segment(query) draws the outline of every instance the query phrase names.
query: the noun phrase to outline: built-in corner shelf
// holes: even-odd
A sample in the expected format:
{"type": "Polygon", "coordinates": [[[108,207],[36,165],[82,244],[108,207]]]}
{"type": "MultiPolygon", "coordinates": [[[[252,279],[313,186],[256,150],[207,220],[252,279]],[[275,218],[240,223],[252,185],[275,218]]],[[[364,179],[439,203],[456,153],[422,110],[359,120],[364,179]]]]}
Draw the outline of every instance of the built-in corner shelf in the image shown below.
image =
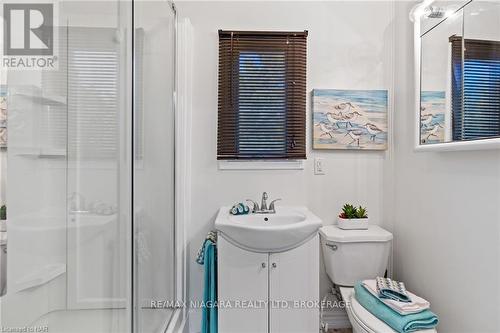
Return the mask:
{"type": "Polygon", "coordinates": [[[66,150],[62,149],[31,149],[27,149],[17,150],[15,154],[15,155],[30,158],[65,158],[67,155],[66,150]]]}
{"type": "Polygon", "coordinates": [[[14,96],[18,96],[29,99],[36,103],[43,104],[41,105],[63,106],[67,104],[67,100],[65,96],[47,95],[42,95],[40,96],[22,93],[15,93],[14,96]]]}
{"type": "Polygon", "coordinates": [[[16,291],[20,291],[39,286],[43,285],[63,274],[66,272],[66,265],[62,263],[56,263],[47,265],[25,276],[19,280],[15,282],[15,287],[16,291]]]}

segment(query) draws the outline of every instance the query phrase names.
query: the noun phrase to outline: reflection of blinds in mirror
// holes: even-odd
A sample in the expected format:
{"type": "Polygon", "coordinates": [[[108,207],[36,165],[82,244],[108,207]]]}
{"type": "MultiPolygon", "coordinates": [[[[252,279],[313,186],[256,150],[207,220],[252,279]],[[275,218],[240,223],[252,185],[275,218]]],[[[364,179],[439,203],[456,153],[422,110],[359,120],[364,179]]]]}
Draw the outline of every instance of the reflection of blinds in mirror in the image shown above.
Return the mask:
{"type": "Polygon", "coordinates": [[[452,100],[453,140],[466,140],[489,137],[500,137],[500,42],[494,41],[465,39],[462,64],[462,37],[450,37],[452,52],[452,100]]]}
{"type": "Polygon", "coordinates": [[[71,159],[87,159],[95,160],[116,158],[118,150],[118,114],[119,62],[119,48],[116,29],[108,28],[90,28],[70,27],[68,31],[68,152],[71,159]]]}
{"type": "Polygon", "coordinates": [[[450,36],[451,48],[451,67],[452,65],[451,74],[451,80],[452,84],[451,95],[452,123],[452,136],[453,140],[462,140],[462,112],[463,108],[462,101],[463,103],[462,90],[462,50],[461,37],[450,36]]]}

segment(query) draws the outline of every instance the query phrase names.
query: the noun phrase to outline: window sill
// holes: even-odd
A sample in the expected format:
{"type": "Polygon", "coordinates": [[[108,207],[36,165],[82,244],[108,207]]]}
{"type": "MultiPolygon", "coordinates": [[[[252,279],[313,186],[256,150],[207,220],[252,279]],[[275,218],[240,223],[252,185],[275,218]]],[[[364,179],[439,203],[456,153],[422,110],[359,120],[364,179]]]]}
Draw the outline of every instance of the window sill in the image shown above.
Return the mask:
{"type": "Polygon", "coordinates": [[[237,160],[218,160],[218,166],[219,170],[304,170],[304,160],[251,160],[247,161],[237,160]]]}

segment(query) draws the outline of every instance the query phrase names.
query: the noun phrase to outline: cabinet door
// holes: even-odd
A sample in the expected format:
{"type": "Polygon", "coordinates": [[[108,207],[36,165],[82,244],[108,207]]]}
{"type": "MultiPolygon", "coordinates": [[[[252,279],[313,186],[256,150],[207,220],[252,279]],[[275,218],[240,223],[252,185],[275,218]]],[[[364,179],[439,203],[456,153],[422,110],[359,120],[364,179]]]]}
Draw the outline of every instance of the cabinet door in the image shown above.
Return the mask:
{"type": "Polygon", "coordinates": [[[269,255],[270,273],[270,333],[288,333],[292,332],[309,333],[314,333],[319,331],[319,310],[318,306],[319,298],[319,236],[317,235],[306,243],[292,250],[280,253],[274,253],[269,255]],[[283,306],[286,300],[288,307],[283,306]]]}
{"type": "Polygon", "coordinates": [[[220,236],[218,240],[218,299],[219,303],[225,303],[230,300],[232,307],[219,307],[218,314],[218,333],[268,333],[268,309],[267,305],[268,297],[268,263],[269,255],[266,253],[256,253],[244,250],[233,245],[220,236]],[[253,305],[260,304],[260,308],[253,305]]]}

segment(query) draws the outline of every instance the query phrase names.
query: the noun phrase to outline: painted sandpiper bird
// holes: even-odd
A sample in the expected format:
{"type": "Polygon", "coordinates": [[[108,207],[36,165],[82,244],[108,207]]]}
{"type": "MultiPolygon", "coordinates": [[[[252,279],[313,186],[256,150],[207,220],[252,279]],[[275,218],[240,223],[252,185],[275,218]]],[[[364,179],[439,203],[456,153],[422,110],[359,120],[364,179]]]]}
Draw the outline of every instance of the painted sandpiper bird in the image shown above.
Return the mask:
{"type": "Polygon", "coordinates": [[[329,135],[331,139],[332,138],[334,137],[332,135],[333,129],[325,123],[323,122],[320,123],[315,125],[318,126],[319,126],[321,131],[324,132],[319,136],[322,136],[329,135]]]}
{"type": "Polygon", "coordinates": [[[352,107],[353,109],[354,107],[351,102],[342,102],[344,103],[340,103],[334,106],[335,109],[341,111],[345,111],[343,110],[347,108],[345,107],[350,107],[347,110],[348,113],[352,107]]]}
{"type": "Polygon", "coordinates": [[[367,130],[370,135],[370,140],[375,141],[376,136],[384,131],[375,125],[371,123],[366,123],[363,127],[367,130]]]}
{"type": "Polygon", "coordinates": [[[338,129],[340,127],[338,123],[344,119],[342,112],[337,113],[339,114],[328,112],[326,115],[327,119],[332,125],[336,125],[338,129]]]}
{"type": "Polygon", "coordinates": [[[7,99],[4,97],[0,97],[0,109],[5,110],[7,109],[7,99]]]}
{"type": "Polygon", "coordinates": [[[424,135],[427,135],[426,140],[427,140],[432,136],[438,137],[438,135],[436,134],[439,129],[444,127],[440,124],[438,122],[431,127],[429,127],[426,131],[424,135]]]}
{"type": "Polygon", "coordinates": [[[429,113],[427,114],[425,114],[421,115],[421,127],[426,126],[426,127],[431,124],[434,117],[434,115],[429,113]]]}
{"type": "Polygon", "coordinates": [[[355,142],[357,142],[357,145],[359,148],[360,144],[360,139],[363,134],[363,131],[358,129],[349,129],[346,134],[345,136],[349,135],[350,136],[352,140],[348,145],[350,145],[355,142]]]}
{"type": "Polygon", "coordinates": [[[352,127],[353,127],[352,123],[350,122],[356,120],[358,116],[362,116],[361,115],[358,111],[354,111],[354,112],[344,115],[344,119],[346,122],[346,129],[348,124],[349,125],[352,127]]]}

